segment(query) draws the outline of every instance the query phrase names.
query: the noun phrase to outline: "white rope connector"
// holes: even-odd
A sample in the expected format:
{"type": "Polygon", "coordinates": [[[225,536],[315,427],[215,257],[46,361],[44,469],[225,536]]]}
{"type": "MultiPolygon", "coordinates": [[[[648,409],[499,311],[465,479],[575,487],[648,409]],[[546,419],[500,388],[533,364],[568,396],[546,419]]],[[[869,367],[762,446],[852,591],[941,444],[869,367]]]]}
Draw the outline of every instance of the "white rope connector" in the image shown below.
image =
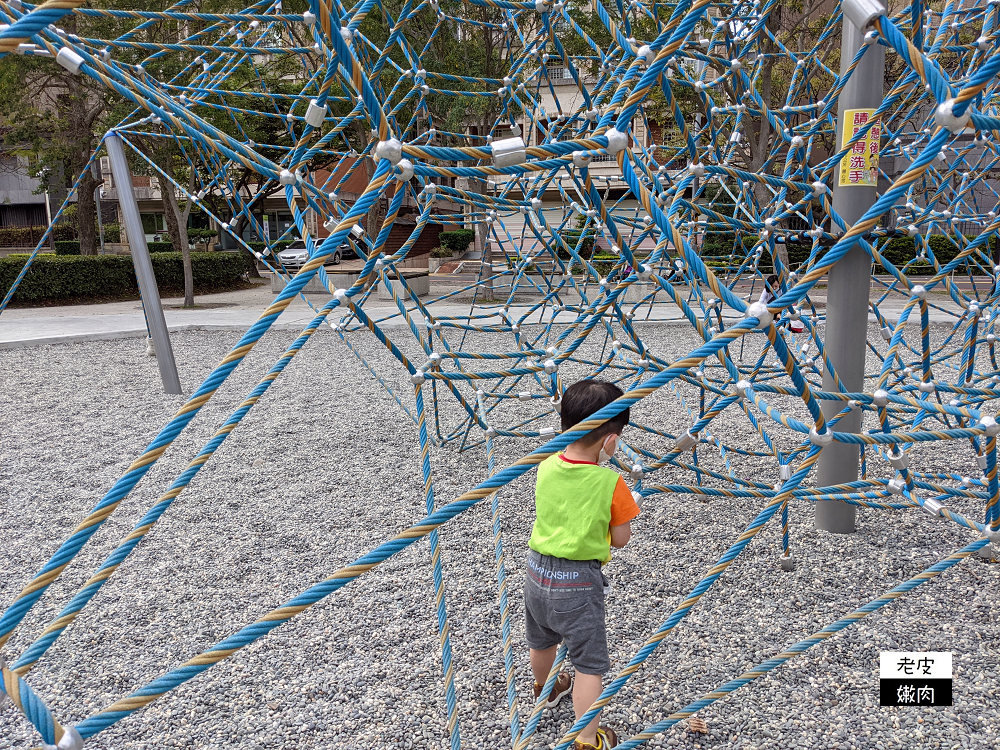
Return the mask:
{"type": "Polygon", "coordinates": [[[494,141],[492,145],[493,162],[494,166],[500,168],[514,166],[526,162],[526,144],[520,136],[515,137],[494,141]]]}
{"type": "Polygon", "coordinates": [[[324,122],[327,112],[327,105],[320,105],[316,99],[310,101],[305,114],[304,119],[307,124],[313,127],[320,127],[324,122]]]}
{"type": "Polygon", "coordinates": [[[396,138],[391,138],[386,141],[379,141],[375,148],[375,159],[387,159],[390,164],[399,164],[403,157],[403,144],[399,142],[396,138]]]}
{"type": "Polygon", "coordinates": [[[698,433],[692,433],[690,429],[687,429],[684,434],[678,437],[672,449],[682,452],[682,453],[692,449],[697,445],[700,439],[698,433]]]}
{"type": "Polygon", "coordinates": [[[895,452],[886,454],[888,460],[895,470],[899,470],[906,469],[909,465],[909,455],[897,447],[895,452]]]}
{"type": "Polygon", "coordinates": [[[824,447],[833,442],[833,433],[826,427],[822,433],[817,431],[815,426],[810,429],[809,436],[810,442],[814,445],[824,447]]]}
{"type": "Polygon", "coordinates": [[[966,128],[971,118],[971,107],[967,107],[963,115],[958,116],[954,114],[954,110],[956,103],[954,99],[948,99],[937,107],[934,114],[934,120],[937,125],[946,129],[953,133],[957,133],[966,128]]]}
{"type": "Polygon", "coordinates": [[[607,150],[609,154],[614,155],[624,150],[628,144],[628,138],[627,134],[620,131],[615,128],[611,128],[604,134],[607,138],[608,142],[607,150]]]}
{"type": "Polygon", "coordinates": [[[399,174],[395,177],[399,182],[404,183],[412,179],[414,175],[414,165],[407,159],[402,159],[395,165],[399,170],[399,174]]]}
{"type": "Polygon", "coordinates": [[[279,172],[278,180],[280,185],[286,185],[286,186],[295,184],[296,179],[294,173],[287,169],[284,169],[279,172]]]}
{"type": "Polygon", "coordinates": [[[878,17],[886,14],[886,6],[879,0],[843,0],[841,7],[845,16],[859,31],[863,31],[870,27],[878,17]]]}
{"type": "Polygon", "coordinates": [[[591,164],[593,157],[592,155],[585,151],[576,151],[572,153],[572,162],[575,167],[579,168],[583,168],[587,167],[591,164]]]}
{"type": "Polygon", "coordinates": [[[747,397],[749,391],[752,390],[752,385],[749,381],[745,380],[740,380],[736,385],[736,393],[741,401],[747,397]]]}
{"type": "Polygon", "coordinates": [[[878,407],[884,407],[888,404],[889,396],[888,392],[883,389],[877,389],[873,395],[873,403],[878,407]]]}
{"type": "Polygon", "coordinates": [[[73,74],[78,74],[81,67],[85,59],[73,50],[67,47],[62,47],[56,55],[56,62],[73,74]]]}
{"type": "Polygon", "coordinates": [[[64,735],[56,745],[42,743],[43,750],[82,750],[84,746],[84,740],[78,731],[73,727],[64,727],[64,735]]]}
{"type": "Polygon", "coordinates": [[[983,430],[987,436],[994,437],[1000,433],[1000,426],[993,417],[986,416],[982,416],[979,420],[977,427],[983,430]]]}
{"type": "Polygon", "coordinates": [[[931,498],[925,500],[922,505],[923,509],[934,516],[941,516],[943,515],[941,511],[945,508],[944,504],[935,499],[931,498]]]}
{"type": "Polygon", "coordinates": [[[656,54],[649,45],[642,45],[636,53],[637,61],[647,66],[653,62],[656,56],[656,54]]]}
{"type": "Polygon", "coordinates": [[[746,314],[746,318],[758,318],[760,328],[767,328],[773,323],[773,314],[768,311],[766,303],[758,301],[750,305],[747,309],[746,314]]]}

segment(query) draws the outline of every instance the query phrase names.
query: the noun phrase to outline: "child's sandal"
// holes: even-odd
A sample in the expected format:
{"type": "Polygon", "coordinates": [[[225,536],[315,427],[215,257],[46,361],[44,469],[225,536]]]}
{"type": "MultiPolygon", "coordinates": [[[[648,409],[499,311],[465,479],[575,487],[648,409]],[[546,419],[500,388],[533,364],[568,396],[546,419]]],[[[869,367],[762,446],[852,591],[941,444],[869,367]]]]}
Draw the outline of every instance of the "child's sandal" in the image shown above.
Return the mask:
{"type": "Polygon", "coordinates": [[[619,741],[616,732],[609,727],[601,725],[597,731],[597,743],[593,744],[576,741],[574,745],[575,750],[606,750],[616,747],[619,741]]]}

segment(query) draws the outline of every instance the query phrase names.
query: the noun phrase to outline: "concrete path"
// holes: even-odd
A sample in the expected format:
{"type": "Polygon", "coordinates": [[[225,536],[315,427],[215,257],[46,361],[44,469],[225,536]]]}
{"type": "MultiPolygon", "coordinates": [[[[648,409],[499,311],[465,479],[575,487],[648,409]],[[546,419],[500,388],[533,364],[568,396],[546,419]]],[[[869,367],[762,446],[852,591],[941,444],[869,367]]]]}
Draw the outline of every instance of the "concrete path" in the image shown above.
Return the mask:
{"type": "MultiPolygon", "coordinates": [[[[137,300],[104,304],[9,309],[0,314],[0,349],[47,344],[146,336],[146,327],[141,304],[137,300]]],[[[179,298],[163,299],[168,330],[245,330],[256,321],[261,313],[275,299],[268,284],[251,289],[197,297],[195,309],[183,309],[179,298]]],[[[289,307],[274,324],[275,328],[300,330],[315,317],[315,313],[300,296],[289,307]]],[[[406,325],[392,302],[371,299],[364,307],[367,314],[387,327],[406,325]]],[[[661,304],[647,319],[647,307],[636,314],[636,323],[644,322],[687,325],[687,321],[674,305],[661,304]]],[[[471,302],[447,300],[431,306],[434,316],[444,319],[451,317],[464,318],[470,314],[471,302]]],[[[501,323],[501,319],[489,309],[477,306],[471,313],[484,316],[475,322],[482,325],[501,323]]],[[[446,281],[432,282],[432,297],[440,296],[457,288],[446,281]]],[[[948,312],[932,311],[931,322],[953,324],[956,318],[948,312]]],[[[511,313],[520,319],[534,303],[529,299],[511,307],[511,313]]],[[[883,306],[883,314],[892,322],[896,321],[903,304],[883,306]]],[[[959,309],[944,295],[933,295],[933,301],[950,311],[959,309]]],[[[329,294],[310,294],[309,299],[317,309],[330,300],[329,294]]],[[[560,313],[555,320],[560,323],[574,321],[575,313],[560,313]]],[[[825,305],[824,289],[811,298],[820,305],[825,305]]],[[[532,324],[540,323],[540,313],[535,311],[526,322],[532,324]]],[[[331,317],[330,322],[336,322],[344,315],[339,309],[331,317]]],[[[909,324],[919,326],[919,315],[911,314],[909,324]]],[[[546,322],[551,321],[551,308],[547,308],[544,317],[546,322]]],[[[732,323],[738,316],[726,315],[726,320],[732,323]]]]}

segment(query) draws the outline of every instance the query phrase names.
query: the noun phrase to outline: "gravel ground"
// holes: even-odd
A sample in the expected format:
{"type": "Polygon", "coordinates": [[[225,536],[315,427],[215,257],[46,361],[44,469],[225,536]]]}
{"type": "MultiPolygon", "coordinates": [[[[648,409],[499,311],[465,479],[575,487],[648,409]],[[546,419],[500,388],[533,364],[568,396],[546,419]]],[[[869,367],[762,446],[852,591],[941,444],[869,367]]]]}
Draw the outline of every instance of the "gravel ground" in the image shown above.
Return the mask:
{"type": "MultiPolygon", "coordinates": [[[[61,722],[73,724],[194,655],[359,556],[424,514],[417,431],[386,392],[328,330],[309,344],[81,616],[28,677],[61,722]]],[[[443,748],[445,714],[428,542],[422,540],[257,643],[88,741],[89,748],[443,748]]],[[[653,741],[652,746],[708,748],[992,748],[1000,727],[998,703],[998,565],[973,558],[702,712],[710,733],[693,734],[684,722],[653,741]],[[937,710],[878,707],[878,653],[884,650],[954,651],[954,706],[937,710]]],[[[857,535],[835,536],[813,530],[812,508],[802,502],[791,507],[794,573],[780,571],[780,527],[771,522],[617,696],[604,717],[627,737],[877,596],[974,539],[973,534],[919,512],[860,511],[857,535]]],[[[138,339],[0,351],[0,407],[7,418],[0,434],[0,533],[5,542],[0,601],[7,604],[180,405],[180,398],[162,396],[156,368],[138,339]]],[[[646,498],[631,544],[610,562],[609,637],[614,670],[620,669],[765,504],[749,500],[698,502],[688,495],[646,498]]],[[[441,536],[464,748],[509,747],[489,507],[484,503],[446,525],[441,536]]],[[[4,651],[9,662],[25,649],[291,341],[294,333],[277,331],[266,337],[31,612],[4,651]]],[[[532,473],[500,492],[510,582],[512,621],[522,716],[528,712],[530,690],[520,594],[532,509],[532,473]]],[[[173,337],[181,378],[189,393],[239,336],[236,332],[191,332],[173,337]]],[[[447,501],[486,477],[484,449],[432,449],[438,501],[447,501]]],[[[633,410],[633,420],[676,432],[692,421],[674,395],[662,391],[633,410]]],[[[967,444],[921,446],[912,466],[929,471],[978,472],[967,444]]],[[[408,380],[369,333],[351,334],[360,351],[400,394],[412,393],[408,380]]],[[[642,332],[654,353],[671,360],[696,344],[686,328],[648,325],[642,332]]],[[[28,723],[8,706],[0,714],[0,748],[39,744],[28,723]]],[[[550,746],[573,718],[567,701],[543,718],[535,746],[550,746]]],[[[774,459],[731,458],[737,473],[771,483],[777,479],[774,459]]],[[[746,420],[730,416],[720,426],[729,445],[760,446],[746,420]]],[[[538,445],[539,440],[498,439],[501,468],[538,445]]],[[[533,412],[513,400],[495,413],[494,424],[509,427],[533,412]]],[[[510,344],[497,335],[478,334],[465,341],[466,350],[505,350],[510,344]]],[[[442,403],[442,430],[456,429],[462,416],[451,399],[442,403]]],[[[665,453],[671,441],[630,430],[636,444],[665,453]]],[[[718,451],[701,449],[700,464],[721,469],[718,451]]],[[[690,481],[681,469],[662,471],[662,481],[690,481]]],[[[979,519],[981,502],[953,506],[979,519]]],[[[872,474],[891,477],[889,466],[873,458],[872,474]]],[[[778,400],[779,406],[802,418],[802,404],[778,400]]],[[[686,405],[698,409],[693,388],[680,387],[686,405]]],[[[789,435],[778,432],[779,447],[792,446],[789,435]]],[[[567,383],[583,371],[566,365],[567,383]]],[[[596,357],[601,341],[580,350],[596,357]]]]}

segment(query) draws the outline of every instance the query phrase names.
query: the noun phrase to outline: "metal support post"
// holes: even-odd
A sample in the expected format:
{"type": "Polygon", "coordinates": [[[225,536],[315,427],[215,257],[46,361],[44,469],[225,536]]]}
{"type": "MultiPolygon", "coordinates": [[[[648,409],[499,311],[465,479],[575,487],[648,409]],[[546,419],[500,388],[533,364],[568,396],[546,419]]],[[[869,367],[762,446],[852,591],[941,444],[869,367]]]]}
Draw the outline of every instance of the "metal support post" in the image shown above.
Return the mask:
{"type": "MultiPolygon", "coordinates": [[[[832,366],[849,392],[861,392],[864,386],[871,266],[870,257],[857,245],[830,269],[828,280],[825,349],[832,366]]],[[[846,109],[875,109],[883,102],[885,47],[872,43],[864,54],[838,101],[837,145],[841,145],[846,109]]],[[[822,450],[819,460],[816,480],[820,487],[851,482],[858,480],[860,456],[858,445],[833,442],[822,450]]],[[[833,208],[849,228],[876,202],[876,186],[840,186],[837,168],[833,193],[833,208]]],[[[854,533],[857,507],[838,501],[821,501],[816,503],[815,525],[817,529],[835,533],[854,533]]],[[[842,34],[841,71],[842,76],[864,43],[864,34],[845,15],[842,34]]],[[[858,410],[848,414],[837,423],[836,432],[860,433],[863,414],[858,410]]],[[[825,419],[831,419],[843,408],[843,401],[824,401],[822,406],[825,419]]],[[[823,388],[834,392],[837,387],[828,371],[824,371],[823,388]]]]}
{"type": "Polygon", "coordinates": [[[143,306],[154,347],[164,389],[167,394],[178,395],[182,392],[161,303],[136,199],[133,190],[130,172],[120,137],[116,135],[107,135],[104,141],[109,154],[112,172],[117,191],[120,208],[129,242],[143,306]]]}

